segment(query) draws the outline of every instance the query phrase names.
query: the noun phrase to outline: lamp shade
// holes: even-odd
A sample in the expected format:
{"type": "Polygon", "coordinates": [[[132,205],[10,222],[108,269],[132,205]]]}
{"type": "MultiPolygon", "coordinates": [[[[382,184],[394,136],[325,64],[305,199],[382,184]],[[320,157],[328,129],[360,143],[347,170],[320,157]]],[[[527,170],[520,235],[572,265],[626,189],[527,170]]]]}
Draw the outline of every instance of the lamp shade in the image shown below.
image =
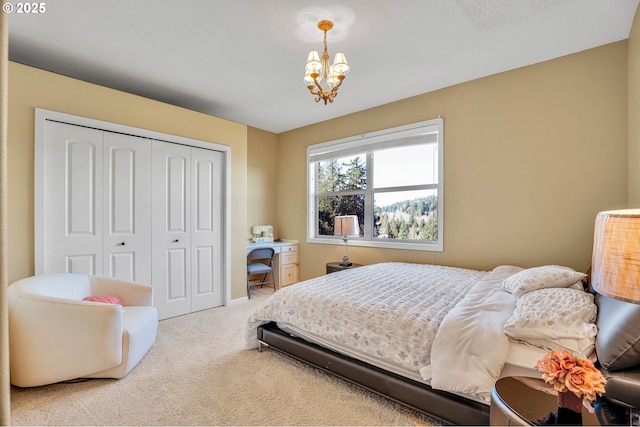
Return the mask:
{"type": "Polygon", "coordinates": [[[331,68],[331,71],[328,77],[327,78],[327,82],[332,88],[338,84],[339,84],[340,81],[337,74],[331,68]]]}
{"type": "Polygon", "coordinates": [[[345,56],[343,52],[337,52],[334,59],[333,68],[337,74],[342,75],[346,74],[349,70],[349,67],[345,56]]]}
{"type": "Polygon", "coordinates": [[[305,67],[306,71],[315,72],[319,73],[322,69],[322,63],[319,56],[318,52],[315,50],[311,50],[309,53],[306,65],[305,67]]]}
{"type": "Polygon", "coordinates": [[[358,219],[357,215],[345,215],[343,216],[336,216],[334,224],[334,235],[347,236],[359,236],[359,226],[358,219]]]}
{"type": "Polygon", "coordinates": [[[640,209],[628,209],[626,210],[605,211],[597,214],[595,225],[591,280],[593,288],[599,293],[608,297],[634,303],[640,303],[640,209]]]}

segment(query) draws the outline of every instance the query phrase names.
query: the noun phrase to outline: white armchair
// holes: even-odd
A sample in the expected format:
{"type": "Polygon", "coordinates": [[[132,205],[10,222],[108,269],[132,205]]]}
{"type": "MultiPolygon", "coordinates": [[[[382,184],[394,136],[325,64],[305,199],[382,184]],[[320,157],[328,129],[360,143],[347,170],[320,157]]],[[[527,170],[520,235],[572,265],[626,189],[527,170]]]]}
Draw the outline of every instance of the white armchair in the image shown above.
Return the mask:
{"type": "Polygon", "coordinates": [[[158,311],[152,306],[153,290],[151,286],[121,280],[75,273],[55,273],[30,277],[14,282],[8,289],[9,321],[10,368],[11,384],[21,387],[33,387],[78,378],[123,378],[134,368],[155,342],[158,322],[158,311]],[[83,298],[92,295],[108,295],[121,299],[123,305],[84,301],[83,298]]]}

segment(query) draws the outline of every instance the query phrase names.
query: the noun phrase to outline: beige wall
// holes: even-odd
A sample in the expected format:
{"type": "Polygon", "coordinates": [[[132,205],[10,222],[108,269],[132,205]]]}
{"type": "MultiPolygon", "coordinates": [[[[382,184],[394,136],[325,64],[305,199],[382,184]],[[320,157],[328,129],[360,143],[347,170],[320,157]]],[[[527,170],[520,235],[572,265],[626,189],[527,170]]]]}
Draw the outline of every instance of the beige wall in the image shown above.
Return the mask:
{"type": "Polygon", "coordinates": [[[252,225],[270,224],[274,226],[274,236],[280,237],[277,227],[277,209],[276,186],[278,159],[278,140],[276,134],[258,129],[249,126],[248,130],[247,153],[247,198],[248,202],[247,223],[247,238],[252,238],[252,225]]]}
{"type": "Polygon", "coordinates": [[[445,195],[444,212],[444,251],[440,253],[349,247],[351,261],[365,264],[393,260],[422,263],[433,263],[479,269],[490,269],[500,264],[514,264],[527,267],[544,264],[564,264],[585,272],[589,268],[594,218],[599,210],[625,207],[627,203],[627,40],[576,54],[465,83],[278,135],[279,150],[278,167],[278,225],[283,237],[301,240],[300,263],[301,280],[323,274],[325,262],[341,259],[341,246],[305,243],[305,146],[312,144],[442,116],[444,120],[445,195]]]}
{"type": "Polygon", "coordinates": [[[629,207],[636,208],[640,208],[640,8],[636,13],[628,42],[628,145],[629,179],[628,183],[629,189],[629,193],[628,197],[629,207]]]}
{"type": "Polygon", "coordinates": [[[245,238],[246,228],[247,126],[236,123],[66,77],[15,63],[9,63],[9,102],[8,157],[9,205],[8,216],[9,230],[8,243],[11,250],[9,254],[9,282],[34,274],[34,116],[36,107],[197,139],[230,146],[232,166],[231,176],[232,192],[231,244],[232,258],[232,299],[246,296],[245,238]]]}

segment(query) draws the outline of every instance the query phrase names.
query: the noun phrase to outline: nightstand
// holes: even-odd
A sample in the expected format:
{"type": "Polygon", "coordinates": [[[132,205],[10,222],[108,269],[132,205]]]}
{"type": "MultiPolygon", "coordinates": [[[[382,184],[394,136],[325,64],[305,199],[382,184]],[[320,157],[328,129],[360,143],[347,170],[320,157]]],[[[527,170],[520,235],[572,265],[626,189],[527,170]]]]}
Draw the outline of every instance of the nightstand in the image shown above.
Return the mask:
{"type": "Polygon", "coordinates": [[[326,264],[326,274],[344,270],[349,269],[360,267],[363,265],[361,264],[352,263],[350,266],[342,266],[341,267],[340,262],[331,262],[326,264]]]}
{"type": "MultiPolygon", "coordinates": [[[[540,420],[557,411],[557,396],[539,389],[534,385],[539,384],[542,389],[546,386],[542,380],[531,378],[524,379],[527,383],[521,381],[515,377],[506,377],[498,380],[493,389],[491,397],[490,414],[490,426],[509,426],[518,425],[523,426],[536,425],[536,421],[540,420]]],[[[582,411],[583,425],[601,425],[595,413],[591,413],[583,406],[582,411]]]]}

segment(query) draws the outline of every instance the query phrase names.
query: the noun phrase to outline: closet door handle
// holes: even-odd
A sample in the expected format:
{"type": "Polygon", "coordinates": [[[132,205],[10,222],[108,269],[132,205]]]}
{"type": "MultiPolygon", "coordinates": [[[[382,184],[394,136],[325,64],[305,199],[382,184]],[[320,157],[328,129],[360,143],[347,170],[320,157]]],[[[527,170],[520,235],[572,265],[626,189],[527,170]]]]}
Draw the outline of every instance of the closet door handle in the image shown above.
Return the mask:
{"type": "Polygon", "coordinates": [[[180,240],[177,239],[173,240],[173,243],[178,243],[179,241],[180,240]]]}
{"type": "Polygon", "coordinates": [[[125,242],[121,242],[121,243],[116,244],[119,246],[125,246],[125,242]]]}

